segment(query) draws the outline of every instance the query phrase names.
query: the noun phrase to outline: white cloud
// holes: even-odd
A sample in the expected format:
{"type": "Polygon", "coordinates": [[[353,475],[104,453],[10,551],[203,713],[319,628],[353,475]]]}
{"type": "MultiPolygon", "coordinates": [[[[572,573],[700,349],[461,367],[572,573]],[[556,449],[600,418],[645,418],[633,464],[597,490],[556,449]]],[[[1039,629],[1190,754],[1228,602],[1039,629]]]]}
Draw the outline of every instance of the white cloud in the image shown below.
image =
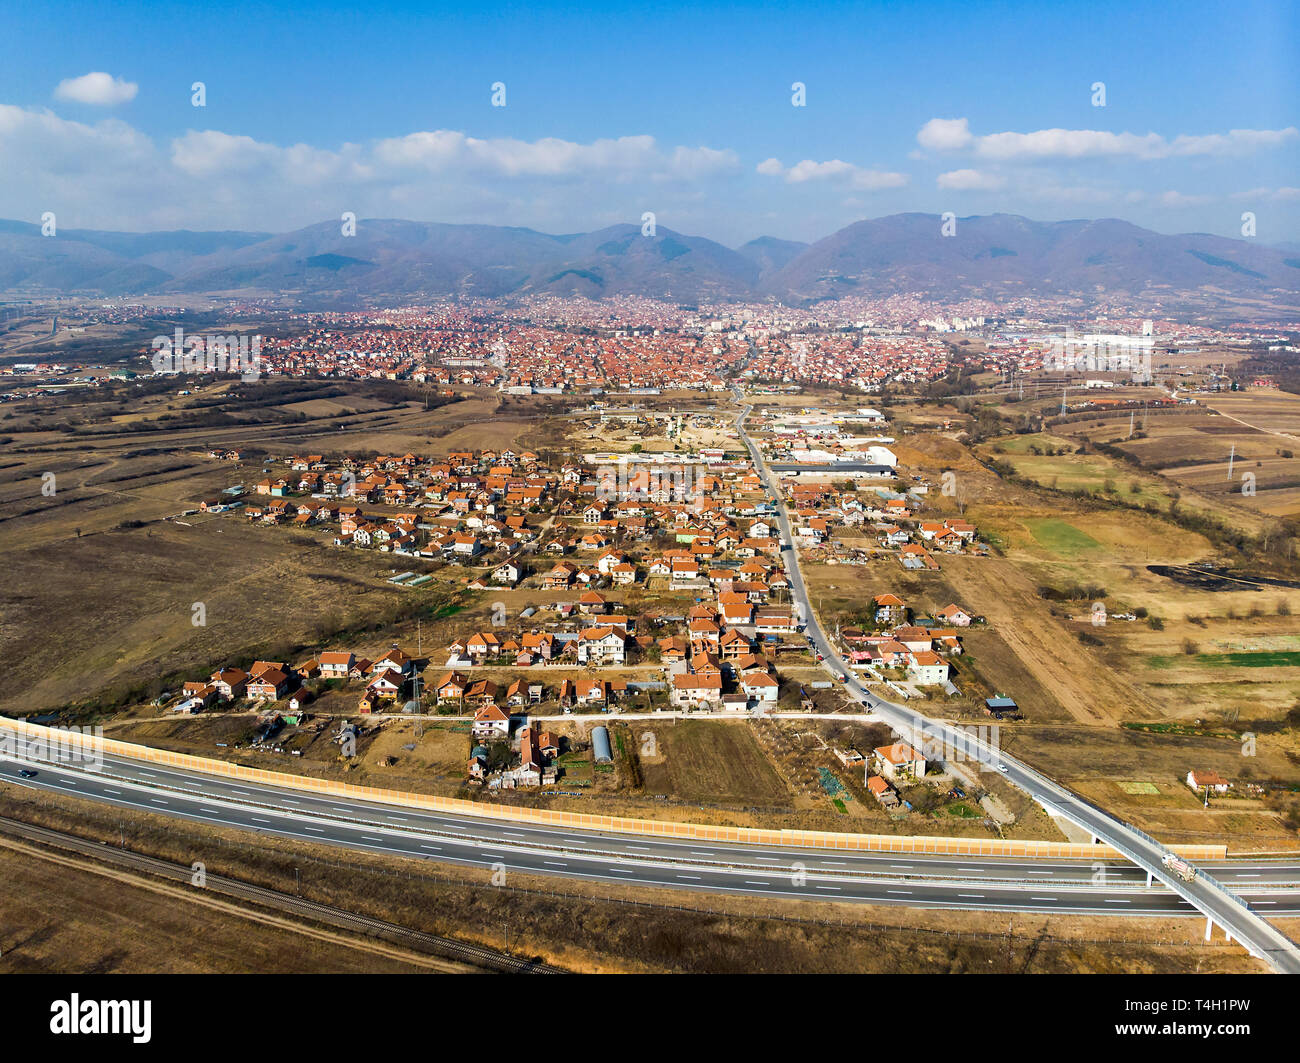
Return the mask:
{"type": "Polygon", "coordinates": [[[957,150],[969,146],[974,138],[970,132],[968,119],[943,119],[935,118],[930,120],[918,131],[917,140],[922,147],[936,151],[957,150]]]}
{"type": "Polygon", "coordinates": [[[936,180],[937,187],[941,189],[965,191],[986,191],[1002,189],[1006,184],[1006,179],[998,175],[985,173],[972,169],[960,169],[940,174],[936,180]]]}
{"type": "Polygon", "coordinates": [[[758,173],[768,176],[784,177],[787,183],[798,184],[814,181],[842,181],[854,188],[868,191],[903,187],[909,182],[906,174],[862,168],[838,159],[821,162],[806,159],[786,169],[778,160],[770,157],[755,168],[758,173]]]}
{"type": "Polygon", "coordinates": [[[714,149],[706,147],[688,148],[679,145],[674,150],[670,160],[668,177],[688,180],[740,172],[741,164],[738,155],[731,149],[714,149]]]}
{"type": "Polygon", "coordinates": [[[1179,135],[1171,141],[1154,132],[1139,134],[1096,130],[1052,128],[1025,133],[1008,131],[976,136],[970,133],[967,119],[936,119],[927,122],[917,133],[917,141],[923,148],[939,152],[973,149],[979,156],[994,160],[1105,157],[1126,157],[1146,159],[1192,156],[1241,157],[1262,149],[1280,146],[1300,136],[1296,127],[1273,130],[1235,129],[1223,134],[1179,135]]]}
{"type": "Polygon", "coordinates": [[[1232,199],[1242,201],[1290,201],[1300,199],[1300,188],[1283,186],[1275,189],[1260,187],[1233,194],[1232,199]]]}
{"type": "Polygon", "coordinates": [[[660,146],[652,136],[632,136],[579,143],[558,139],[475,138],[454,130],[424,131],[378,141],[325,148],[307,144],[280,145],[217,130],[192,130],[160,144],[117,118],[90,124],[67,120],[52,112],[0,105],[0,199],[8,216],[32,219],[46,210],[56,210],[61,227],[148,229],[173,227],[254,228],[281,231],[353,209],[360,216],[551,226],[551,232],[584,229],[599,218],[639,218],[647,194],[661,214],[681,215],[742,167],[736,152],[704,146],[660,146]]]}
{"type": "Polygon", "coordinates": [[[1293,126],[1278,130],[1233,129],[1226,134],[1215,134],[1199,136],[1179,135],[1170,146],[1170,155],[1207,155],[1240,156],[1262,149],[1278,147],[1300,136],[1300,130],[1293,126]]]}
{"type": "Polygon", "coordinates": [[[737,172],[740,166],[736,152],[727,149],[677,147],[668,155],[659,149],[654,138],[646,135],[596,140],[587,145],[550,137],[530,142],[507,138],[477,139],[453,130],[426,131],[380,141],[373,150],[376,163],[397,169],[416,169],[434,173],[464,171],[506,177],[538,177],[577,178],[593,176],[616,179],[690,180],[737,172]]]}
{"type": "Polygon", "coordinates": [[[1164,206],[1177,208],[1203,205],[1212,201],[1213,197],[1202,195],[1189,195],[1173,190],[1169,190],[1160,195],[1157,201],[1164,206]]]}
{"type": "Polygon", "coordinates": [[[977,153],[985,158],[999,159],[1059,157],[1070,158],[1097,156],[1125,155],[1146,158],[1155,158],[1167,147],[1161,137],[1153,133],[1140,136],[1133,134],[1086,130],[1048,129],[1029,133],[1003,132],[980,137],[976,142],[977,153]]]}
{"type": "Polygon", "coordinates": [[[102,72],[91,72],[79,77],[61,80],[55,90],[55,98],[85,104],[99,106],[112,106],[131,101],[137,95],[138,85],[102,72]]]}
{"type": "Polygon", "coordinates": [[[243,174],[270,177],[298,186],[369,179],[375,172],[362,158],[361,148],[347,143],[337,151],[324,150],[301,144],[284,147],[259,142],[250,137],[232,135],[216,131],[191,131],[171,142],[170,161],[177,170],[192,177],[232,177],[243,174]]]}

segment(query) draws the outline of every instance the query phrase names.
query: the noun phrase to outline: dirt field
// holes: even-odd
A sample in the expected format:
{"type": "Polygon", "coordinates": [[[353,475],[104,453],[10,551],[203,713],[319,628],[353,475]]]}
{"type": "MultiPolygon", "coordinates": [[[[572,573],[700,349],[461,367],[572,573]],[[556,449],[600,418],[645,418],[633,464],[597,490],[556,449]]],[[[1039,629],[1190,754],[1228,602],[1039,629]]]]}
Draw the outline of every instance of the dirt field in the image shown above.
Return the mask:
{"type": "Polygon", "coordinates": [[[719,724],[701,721],[684,721],[670,728],[657,728],[659,752],[656,758],[642,757],[646,790],[653,793],[671,794],[683,801],[720,802],[764,806],[787,806],[792,803],[789,791],[776,774],[754,737],[751,726],[747,723],[719,724]]]}
{"type": "Polygon", "coordinates": [[[1177,491],[1188,507],[1244,520],[1252,530],[1262,526],[1248,515],[1294,516],[1300,512],[1300,403],[1278,392],[1207,396],[1203,407],[1152,414],[1144,420],[1141,410],[1130,423],[1130,411],[1111,411],[1057,425],[1052,436],[1028,436],[991,445],[1006,452],[1019,473],[1060,489],[1100,491],[1109,482],[1126,500],[1166,502],[1177,491]],[[1031,448],[1053,446],[1074,450],[1081,441],[1112,444],[1141,463],[1139,468],[1095,452],[1088,454],[1033,455],[1031,448]]]}
{"type": "Polygon", "coordinates": [[[0,894],[0,969],[12,973],[177,973],[415,973],[430,967],[389,957],[361,942],[355,947],[345,943],[343,935],[319,931],[278,916],[241,916],[232,903],[198,897],[174,886],[118,871],[98,872],[71,859],[33,855],[39,850],[0,843],[0,875],[7,886],[0,894]]]}
{"type": "Polygon", "coordinates": [[[0,632],[14,658],[0,676],[0,710],[31,711],[103,695],[106,704],[157,693],[167,683],[205,676],[217,667],[243,658],[284,659],[338,628],[379,621],[415,600],[434,600],[439,592],[430,589],[400,590],[383,582],[387,572],[379,556],[301,548],[282,529],[250,527],[232,520],[215,529],[167,522],[69,537],[57,543],[26,541],[18,528],[0,524],[0,540],[9,568],[0,596],[0,632]],[[205,626],[194,626],[194,603],[203,603],[205,626]]]}

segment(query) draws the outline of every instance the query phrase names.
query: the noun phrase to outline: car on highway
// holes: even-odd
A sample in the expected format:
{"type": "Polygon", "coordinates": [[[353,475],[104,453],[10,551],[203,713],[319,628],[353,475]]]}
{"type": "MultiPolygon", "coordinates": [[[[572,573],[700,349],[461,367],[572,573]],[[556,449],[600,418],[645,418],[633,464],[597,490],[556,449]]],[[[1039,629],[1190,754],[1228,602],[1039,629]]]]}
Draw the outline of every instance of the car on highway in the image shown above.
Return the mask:
{"type": "Polygon", "coordinates": [[[21,769],[18,774],[22,778],[33,778],[38,774],[37,771],[30,769],[21,769]]]}
{"type": "Polygon", "coordinates": [[[823,662],[825,658],[822,654],[816,654],[816,660],[819,662],[823,662]]]}
{"type": "Polygon", "coordinates": [[[999,763],[997,767],[999,771],[1003,773],[1008,773],[1009,769],[1008,765],[1004,763],[999,763]]]}

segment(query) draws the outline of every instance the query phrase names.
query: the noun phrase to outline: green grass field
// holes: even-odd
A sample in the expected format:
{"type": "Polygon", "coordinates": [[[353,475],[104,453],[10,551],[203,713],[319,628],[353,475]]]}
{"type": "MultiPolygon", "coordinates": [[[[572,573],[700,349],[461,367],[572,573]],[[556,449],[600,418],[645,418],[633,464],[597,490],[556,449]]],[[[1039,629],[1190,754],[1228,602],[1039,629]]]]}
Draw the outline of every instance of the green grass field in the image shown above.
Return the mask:
{"type": "Polygon", "coordinates": [[[1180,656],[1153,656],[1148,659],[1152,668],[1167,669],[1181,662],[1209,668],[1223,668],[1242,667],[1247,668],[1300,667],[1300,651],[1267,650],[1246,652],[1197,654],[1180,656]]]}
{"type": "Polygon", "coordinates": [[[1056,518],[1027,519],[1025,523],[1037,543],[1045,549],[1062,557],[1073,557],[1083,553],[1102,549],[1101,544],[1070,523],[1056,518]]]}

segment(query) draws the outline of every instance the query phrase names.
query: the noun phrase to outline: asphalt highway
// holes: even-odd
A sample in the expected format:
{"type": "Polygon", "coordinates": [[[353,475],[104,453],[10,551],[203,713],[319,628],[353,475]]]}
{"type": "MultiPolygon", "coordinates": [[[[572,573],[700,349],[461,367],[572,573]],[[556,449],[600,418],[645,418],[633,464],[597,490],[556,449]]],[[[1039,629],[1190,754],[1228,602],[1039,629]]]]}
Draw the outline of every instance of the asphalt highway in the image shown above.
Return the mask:
{"type": "MultiPolygon", "coordinates": [[[[118,758],[105,758],[100,771],[61,763],[0,761],[0,779],[39,790],[59,792],[122,807],[315,842],[458,864],[477,869],[487,886],[494,868],[599,881],[765,896],[814,898],[926,907],[1142,915],[1194,915],[1191,905],[1157,883],[1147,889],[1143,873],[1126,863],[1052,862],[906,854],[859,853],[795,847],[740,846],[538,826],[432,812],[272,787],[251,789],[237,781],[118,758]],[[37,772],[31,779],[18,776],[23,768],[37,772]]],[[[1254,861],[1229,866],[1248,896],[1277,914],[1300,913],[1300,866],[1295,862],[1254,861]]]]}

